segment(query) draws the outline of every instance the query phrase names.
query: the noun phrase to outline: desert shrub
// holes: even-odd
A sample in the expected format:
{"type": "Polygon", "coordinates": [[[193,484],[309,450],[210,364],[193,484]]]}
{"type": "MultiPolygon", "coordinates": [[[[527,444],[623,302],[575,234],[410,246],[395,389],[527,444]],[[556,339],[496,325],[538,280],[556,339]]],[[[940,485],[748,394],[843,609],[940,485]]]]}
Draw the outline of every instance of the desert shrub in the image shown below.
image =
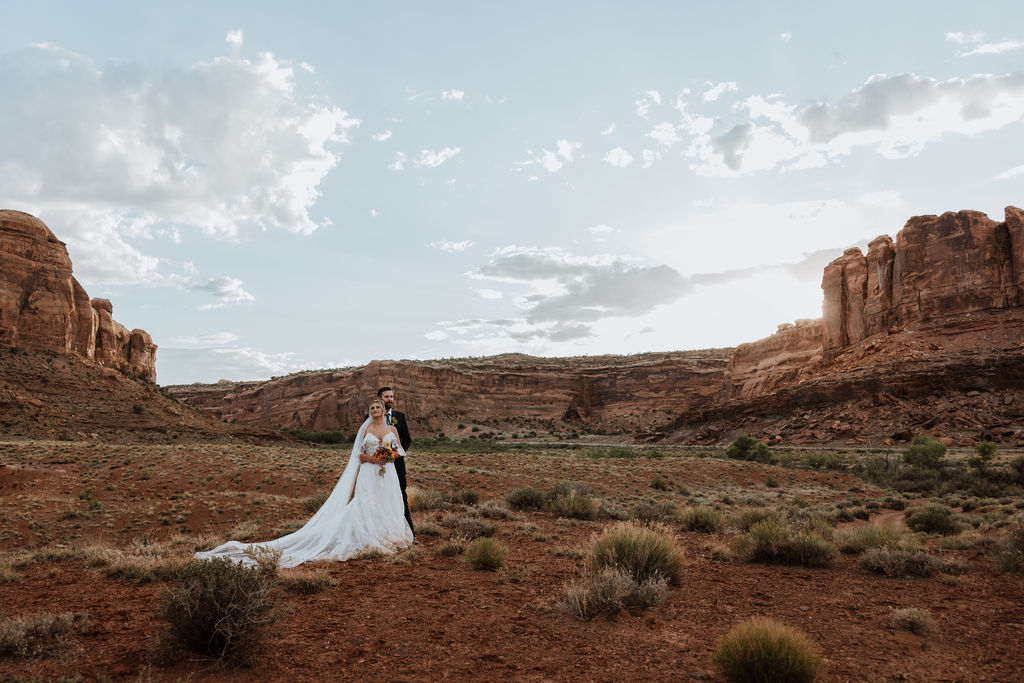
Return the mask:
{"type": "Polygon", "coordinates": [[[479,501],[480,495],[475,489],[463,489],[459,488],[448,495],[448,501],[455,504],[467,505],[469,506],[476,505],[479,501]]]}
{"type": "Polygon", "coordinates": [[[431,520],[416,521],[416,536],[440,536],[442,533],[442,527],[433,521],[431,520]]]}
{"type": "Polygon", "coordinates": [[[321,570],[294,570],[280,575],[278,579],[279,584],[288,591],[299,594],[317,594],[338,584],[330,574],[321,570]]]}
{"type": "Polygon", "coordinates": [[[1024,456],[1018,456],[1009,463],[1009,474],[1012,480],[1020,484],[1024,484],[1024,456]]]}
{"type": "Polygon", "coordinates": [[[312,495],[303,501],[303,507],[308,513],[312,514],[318,511],[323,506],[332,491],[328,489],[324,489],[316,492],[312,495]]]}
{"type": "Polygon", "coordinates": [[[481,537],[475,539],[466,546],[464,552],[468,563],[475,569],[479,570],[494,571],[503,565],[509,549],[504,545],[492,538],[481,537]]]}
{"type": "Polygon", "coordinates": [[[990,554],[993,561],[999,569],[1009,572],[1024,572],[1024,526],[1018,526],[1004,537],[996,542],[990,554]]]}
{"type": "Polygon", "coordinates": [[[760,682],[765,683],[808,683],[817,679],[824,667],[823,661],[802,633],[771,620],[763,618],[754,618],[737,626],[719,640],[712,655],[712,661],[720,670],[727,681],[738,683],[760,682]]]}
{"type": "Polygon", "coordinates": [[[638,584],[652,578],[661,577],[673,585],[681,585],[683,573],[682,554],[672,533],[666,528],[659,526],[646,527],[620,521],[592,538],[588,563],[592,573],[596,574],[605,567],[616,567],[630,574],[638,584]]]}
{"type": "Polygon", "coordinates": [[[663,491],[667,491],[670,489],[670,485],[668,481],[660,477],[658,477],[650,482],[650,487],[656,490],[663,491]]]}
{"type": "Polygon", "coordinates": [[[941,467],[946,454],[947,448],[945,443],[931,439],[926,436],[922,435],[914,438],[912,444],[903,451],[903,459],[906,464],[925,469],[937,469],[941,467]]]}
{"type": "Polygon", "coordinates": [[[681,525],[684,530],[706,533],[714,533],[720,531],[724,526],[724,520],[722,514],[713,508],[709,506],[698,505],[684,511],[681,516],[681,525]]]}
{"type": "Polygon", "coordinates": [[[547,494],[549,499],[575,494],[580,495],[592,496],[593,492],[589,487],[579,482],[561,482],[552,487],[547,494]]]}
{"type": "Polygon", "coordinates": [[[554,496],[549,499],[548,506],[552,513],[559,517],[579,519],[593,519],[597,515],[598,505],[588,493],[580,493],[571,490],[567,494],[554,496]]]}
{"type": "Polygon", "coordinates": [[[67,636],[73,631],[74,619],[73,615],[66,613],[58,614],[40,613],[0,620],[0,657],[16,656],[26,658],[38,656],[60,649],[66,642],[67,636]]]}
{"type": "Polygon", "coordinates": [[[936,503],[931,503],[925,506],[906,511],[905,515],[907,526],[914,531],[919,531],[931,534],[954,535],[964,531],[964,526],[953,513],[952,509],[947,506],[936,503]]]}
{"type": "Polygon", "coordinates": [[[510,506],[516,509],[543,509],[546,503],[547,499],[544,493],[538,489],[531,487],[523,487],[512,490],[506,496],[506,500],[510,506]]]}
{"type": "Polygon", "coordinates": [[[737,556],[744,561],[819,567],[832,566],[837,552],[835,546],[819,535],[805,531],[795,531],[784,522],[773,519],[767,519],[755,525],[745,534],[737,539],[734,545],[737,556]]]}
{"type": "Polygon", "coordinates": [[[451,529],[454,535],[466,541],[481,537],[492,536],[497,533],[498,525],[493,522],[477,516],[450,513],[443,516],[440,522],[441,526],[451,529]]]}
{"type": "Polygon", "coordinates": [[[509,519],[512,515],[507,503],[503,500],[494,499],[477,506],[477,513],[486,518],[491,519],[509,519]]]}
{"type": "Polygon", "coordinates": [[[730,521],[731,525],[744,532],[748,531],[755,525],[763,521],[771,519],[779,522],[783,521],[783,516],[781,512],[775,509],[767,508],[754,508],[752,507],[741,510],[735,515],[733,515],[730,521]]]}
{"type": "Polygon", "coordinates": [[[264,640],[280,615],[272,590],[272,582],[265,574],[235,563],[226,558],[217,558],[210,560],[192,560],[180,570],[178,587],[165,593],[162,616],[168,625],[168,637],[189,649],[224,662],[247,663],[262,649],[264,640]]]}
{"type": "Polygon", "coordinates": [[[671,522],[676,520],[678,515],[675,504],[668,502],[661,502],[646,500],[635,503],[632,514],[632,518],[644,522],[671,522]]]}
{"type": "Polygon", "coordinates": [[[621,505],[614,501],[606,499],[600,499],[598,513],[602,517],[618,520],[625,520],[630,519],[632,513],[621,505]]]}
{"type": "Polygon", "coordinates": [[[890,620],[890,625],[894,628],[908,631],[923,636],[937,631],[938,627],[931,614],[928,610],[920,608],[906,608],[895,610],[892,614],[890,620]]]}
{"type": "Polygon", "coordinates": [[[767,445],[753,437],[748,435],[741,435],[734,440],[726,449],[726,456],[733,459],[738,459],[768,463],[772,462],[773,458],[773,454],[767,445]]]}
{"type": "Polygon", "coordinates": [[[426,490],[409,486],[406,491],[410,511],[422,511],[440,508],[445,505],[445,498],[441,493],[431,490],[426,490]]]}
{"type": "Polygon", "coordinates": [[[12,583],[17,583],[21,581],[22,575],[16,571],[11,563],[7,561],[0,562],[0,585],[12,583]]]}
{"type": "Polygon", "coordinates": [[[887,493],[879,499],[880,505],[885,508],[899,511],[905,509],[907,501],[905,497],[900,494],[894,493],[887,493]]]}
{"type": "Polygon", "coordinates": [[[662,603],[667,595],[667,581],[662,577],[653,577],[638,583],[629,572],[609,566],[566,586],[559,604],[562,608],[583,620],[590,620],[597,616],[612,616],[624,608],[631,609],[642,609],[662,603]]]}
{"type": "Polygon", "coordinates": [[[347,440],[343,432],[335,430],[317,432],[298,429],[285,428],[281,430],[299,440],[311,443],[326,444],[340,444],[352,441],[348,439],[347,440]]]}
{"type": "Polygon", "coordinates": [[[965,569],[961,563],[932,555],[922,550],[913,550],[889,548],[876,548],[864,552],[860,557],[860,563],[863,568],[871,572],[884,574],[890,577],[920,576],[927,577],[940,572],[955,574],[963,573],[965,569]]]}
{"type": "Polygon", "coordinates": [[[438,547],[437,552],[443,556],[454,556],[462,553],[466,544],[464,541],[456,537],[447,540],[438,547]]]}
{"type": "Polygon", "coordinates": [[[871,524],[841,531],[837,535],[837,546],[841,552],[849,554],[861,554],[868,550],[885,547],[892,548],[910,548],[916,544],[912,536],[897,530],[878,527],[871,524]]]}

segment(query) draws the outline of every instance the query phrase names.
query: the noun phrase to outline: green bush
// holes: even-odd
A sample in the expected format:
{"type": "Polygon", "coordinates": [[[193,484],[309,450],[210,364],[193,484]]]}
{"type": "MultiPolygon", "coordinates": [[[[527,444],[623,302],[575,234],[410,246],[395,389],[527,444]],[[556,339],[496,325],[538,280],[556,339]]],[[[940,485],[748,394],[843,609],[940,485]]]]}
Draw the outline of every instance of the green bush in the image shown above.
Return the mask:
{"type": "Polygon", "coordinates": [[[651,488],[661,491],[666,491],[670,490],[670,485],[668,481],[662,478],[658,477],[653,480],[650,484],[651,488]]]}
{"type": "Polygon", "coordinates": [[[475,539],[466,546],[464,552],[467,560],[473,568],[479,570],[494,571],[502,566],[509,550],[506,546],[492,538],[486,537],[481,537],[475,539]]]}
{"type": "Polygon", "coordinates": [[[162,616],[169,626],[168,635],[171,640],[201,654],[232,663],[249,663],[262,648],[265,639],[280,615],[272,590],[272,580],[262,572],[237,564],[226,558],[216,558],[211,560],[192,560],[181,568],[178,578],[179,586],[165,593],[162,616]]]}
{"type": "Polygon", "coordinates": [[[530,487],[522,487],[510,491],[506,496],[506,500],[511,507],[518,509],[542,509],[546,506],[547,499],[544,493],[538,489],[530,487]]]}
{"type": "Polygon", "coordinates": [[[975,448],[975,455],[968,459],[969,466],[983,473],[988,467],[998,454],[998,446],[994,442],[988,441],[981,441],[975,448]]]}
{"type": "Polygon", "coordinates": [[[713,533],[721,531],[724,526],[724,520],[722,514],[713,508],[709,506],[698,505],[684,511],[681,516],[681,525],[684,530],[705,533],[713,533]]]}
{"type": "Polygon", "coordinates": [[[906,464],[925,469],[939,469],[942,465],[948,448],[945,443],[931,439],[926,436],[922,435],[914,438],[912,444],[903,451],[903,459],[906,464]]]}
{"type": "Polygon", "coordinates": [[[627,522],[621,522],[608,527],[599,535],[593,536],[588,562],[592,574],[596,574],[606,567],[616,567],[630,574],[638,584],[652,578],[661,577],[673,585],[681,585],[683,574],[682,554],[672,533],[666,528],[659,526],[646,527],[627,522]]]}
{"type": "Polygon", "coordinates": [[[912,530],[931,534],[954,535],[964,531],[964,526],[953,513],[952,509],[947,506],[937,503],[930,503],[925,506],[905,511],[906,525],[912,530]]]}
{"type": "Polygon", "coordinates": [[[285,428],[281,430],[299,440],[311,443],[326,444],[334,444],[351,443],[351,440],[346,438],[343,432],[339,431],[326,431],[316,432],[298,429],[285,428]]]}
{"type": "Polygon", "coordinates": [[[748,435],[741,435],[734,440],[726,449],[726,456],[733,459],[738,459],[768,463],[772,462],[773,458],[773,454],[767,445],[753,437],[748,435]]]}
{"type": "Polygon", "coordinates": [[[794,531],[787,523],[774,519],[767,519],[755,525],[744,535],[737,539],[734,546],[738,557],[745,561],[817,567],[826,567],[833,565],[837,552],[835,546],[820,536],[806,531],[794,531]]]}
{"type": "Polygon", "coordinates": [[[785,521],[784,515],[781,511],[771,508],[763,508],[751,507],[740,510],[736,515],[732,516],[730,521],[731,525],[744,532],[748,531],[755,525],[766,520],[774,520],[780,523],[785,521]]]}
{"type": "Polygon", "coordinates": [[[766,618],[754,618],[737,626],[719,640],[712,655],[712,661],[721,671],[726,680],[735,683],[808,683],[817,679],[824,667],[823,661],[802,633],[766,618]]]}

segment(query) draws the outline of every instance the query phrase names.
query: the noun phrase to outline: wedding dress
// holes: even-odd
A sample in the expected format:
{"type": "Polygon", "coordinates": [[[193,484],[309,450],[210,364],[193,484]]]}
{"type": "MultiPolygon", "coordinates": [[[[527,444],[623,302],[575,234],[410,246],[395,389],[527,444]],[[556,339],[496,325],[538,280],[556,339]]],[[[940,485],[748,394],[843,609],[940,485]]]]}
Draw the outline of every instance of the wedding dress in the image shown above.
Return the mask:
{"type": "MultiPolygon", "coordinates": [[[[413,534],[404,517],[404,504],[394,463],[386,463],[381,477],[379,463],[360,463],[359,453],[374,454],[380,442],[373,434],[365,433],[371,419],[367,419],[357,434],[348,464],[330,495],[321,507],[301,529],[275,540],[250,544],[230,541],[209,551],[195,553],[195,557],[201,559],[225,557],[245,565],[255,565],[254,550],[281,550],[280,567],[293,567],[305,562],[321,560],[346,560],[365,553],[376,552],[391,554],[413,543],[413,534]]],[[[405,455],[396,435],[390,432],[384,438],[401,456],[405,455]]]]}

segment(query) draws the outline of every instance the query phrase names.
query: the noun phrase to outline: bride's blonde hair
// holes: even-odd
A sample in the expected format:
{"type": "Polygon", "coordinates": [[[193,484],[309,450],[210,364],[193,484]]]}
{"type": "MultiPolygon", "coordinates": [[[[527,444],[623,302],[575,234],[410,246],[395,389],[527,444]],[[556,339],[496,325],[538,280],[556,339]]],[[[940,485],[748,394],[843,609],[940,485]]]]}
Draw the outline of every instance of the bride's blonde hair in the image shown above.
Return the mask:
{"type": "Polygon", "coordinates": [[[368,412],[376,404],[381,406],[382,410],[386,411],[386,407],[383,401],[379,399],[375,399],[371,401],[368,407],[368,412]]]}

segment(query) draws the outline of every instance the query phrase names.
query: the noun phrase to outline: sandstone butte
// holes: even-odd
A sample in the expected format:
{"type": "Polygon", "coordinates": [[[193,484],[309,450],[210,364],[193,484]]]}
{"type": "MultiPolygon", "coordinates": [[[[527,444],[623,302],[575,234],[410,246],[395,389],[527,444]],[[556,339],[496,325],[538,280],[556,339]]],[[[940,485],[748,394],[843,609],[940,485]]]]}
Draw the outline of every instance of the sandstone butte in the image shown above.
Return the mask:
{"type": "Polygon", "coordinates": [[[228,421],[271,427],[288,427],[312,430],[354,430],[375,387],[391,383],[399,388],[399,401],[421,432],[469,433],[473,424],[515,433],[585,431],[672,442],[715,443],[749,432],[772,442],[886,444],[925,430],[951,443],[969,445],[983,438],[1024,446],[1024,434],[1019,429],[1024,399],[1024,211],[1007,206],[1003,223],[974,210],[913,217],[895,237],[881,236],[870,242],[867,255],[855,247],[828,265],[823,273],[823,318],[780,325],[777,334],[736,348],[618,356],[538,358],[513,354],[482,358],[423,361],[376,361],[362,367],[304,372],[264,381],[169,387],[178,398],[228,421]]]}
{"type": "Polygon", "coordinates": [[[151,382],[156,380],[155,361],[156,346],[148,333],[140,329],[130,330],[112,319],[112,303],[105,299],[91,299],[72,274],[72,265],[66,247],[42,221],[28,214],[10,210],[0,210],[0,347],[78,355],[151,382]]]}

